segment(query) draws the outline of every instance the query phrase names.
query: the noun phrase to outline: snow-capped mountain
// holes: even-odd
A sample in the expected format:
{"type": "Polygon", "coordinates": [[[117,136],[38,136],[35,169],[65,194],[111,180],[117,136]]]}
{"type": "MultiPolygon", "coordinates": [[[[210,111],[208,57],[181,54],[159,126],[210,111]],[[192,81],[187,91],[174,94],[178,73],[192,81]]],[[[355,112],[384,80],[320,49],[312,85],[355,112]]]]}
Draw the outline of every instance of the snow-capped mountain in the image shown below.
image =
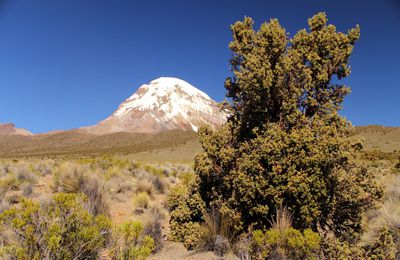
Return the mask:
{"type": "Polygon", "coordinates": [[[25,129],[21,128],[16,128],[14,124],[10,123],[5,123],[7,124],[0,124],[0,135],[3,136],[20,135],[29,136],[27,135],[32,135],[32,133],[25,129]]]}
{"type": "Polygon", "coordinates": [[[175,129],[190,130],[197,131],[199,127],[205,124],[216,126],[223,124],[226,120],[227,116],[208,95],[181,79],[169,77],[161,77],[139,87],[135,93],[121,104],[115,112],[111,116],[94,126],[84,128],[85,131],[96,134],[103,134],[117,132],[155,133],[167,130],[175,129]]]}

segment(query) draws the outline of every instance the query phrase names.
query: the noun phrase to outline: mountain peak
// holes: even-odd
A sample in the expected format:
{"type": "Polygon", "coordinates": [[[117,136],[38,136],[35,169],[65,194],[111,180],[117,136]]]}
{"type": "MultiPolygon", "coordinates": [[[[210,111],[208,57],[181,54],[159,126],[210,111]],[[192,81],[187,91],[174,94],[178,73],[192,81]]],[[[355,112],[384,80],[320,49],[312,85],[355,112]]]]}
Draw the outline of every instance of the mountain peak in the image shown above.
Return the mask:
{"type": "Polygon", "coordinates": [[[87,128],[92,133],[102,134],[112,132],[130,132],[153,133],[174,129],[190,130],[197,131],[200,126],[206,124],[214,126],[220,125],[225,122],[227,115],[219,109],[216,102],[211,99],[208,95],[185,81],[177,78],[169,77],[160,77],[147,84],[141,85],[134,94],[122,103],[112,115],[95,126],[87,128]]]}

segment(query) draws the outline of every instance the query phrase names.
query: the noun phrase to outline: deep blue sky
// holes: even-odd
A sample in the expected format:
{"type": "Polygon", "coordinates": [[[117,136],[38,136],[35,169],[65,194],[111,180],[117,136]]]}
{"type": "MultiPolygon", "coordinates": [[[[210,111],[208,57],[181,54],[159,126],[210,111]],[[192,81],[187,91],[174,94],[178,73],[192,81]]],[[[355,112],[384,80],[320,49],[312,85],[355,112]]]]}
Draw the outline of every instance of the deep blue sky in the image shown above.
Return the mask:
{"type": "Polygon", "coordinates": [[[307,26],[307,19],[320,10],[328,14],[329,21],[337,26],[343,32],[358,23],[361,27],[361,37],[351,58],[352,74],[346,82],[352,87],[352,93],[346,99],[343,113],[354,125],[377,124],[400,126],[400,0],[353,1],[349,0],[260,1],[184,0],[180,1],[68,0],[0,0],[0,122],[13,122],[19,127],[23,127],[35,132],[43,132],[58,129],[67,129],[94,124],[110,115],[122,101],[131,95],[140,85],[160,76],[173,76],[181,78],[206,92],[216,100],[221,101],[225,93],[223,82],[230,74],[228,61],[231,55],[227,46],[231,38],[230,25],[245,16],[253,17],[258,25],[271,18],[277,18],[292,36],[298,30],[307,26]]]}

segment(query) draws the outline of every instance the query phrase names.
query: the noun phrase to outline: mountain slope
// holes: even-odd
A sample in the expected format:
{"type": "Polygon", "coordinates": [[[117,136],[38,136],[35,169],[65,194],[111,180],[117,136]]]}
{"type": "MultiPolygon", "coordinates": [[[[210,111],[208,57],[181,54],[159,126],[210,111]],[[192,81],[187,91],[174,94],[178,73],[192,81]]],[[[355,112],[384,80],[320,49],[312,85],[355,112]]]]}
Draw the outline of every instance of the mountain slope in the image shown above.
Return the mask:
{"type": "Polygon", "coordinates": [[[365,142],[365,149],[370,150],[378,150],[386,152],[400,151],[400,127],[391,127],[376,125],[370,125],[366,126],[358,126],[354,128],[353,133],[353,138],[358,139],[362,138],[365,142]]]}
{"type": "Polygon", "coordinates": [[[211,99],[208,95],[186,82],[176,78],[166,77],[162,77],[141,86],[133,95],[123,102],[115,112],[111,116],[94,126],[81,128],[84,132],[95,134],[104,134],[118,132],[156,133],[168,130],[176,129],[197,131],[201,125],[208,124],[214,127],[223,124],[226,120],[227,114],[221,111],[216,102],[211,99]]]}
{"type": "Polygon", "coordinates": [[[28,156],[61,155],[78,155],[101,154],[132,154],[140,152],[149,151],[166,148],[171,149],[189,142],[197,142],[197,135],[194,131],[171,130],[155,134],[133,133],[114,133],[103,135],[86,134],[75,130],[46,135],[20,136],[0,136],[0,157],[28,156]]]}
{"type": "Polygon", "coordinates": [[[16,128],[14,124],[10,123],[5,123],[7,124],[0,124],[0,135],[5,136],[19,135],[26,136],[32,135],[32,133],[25,129],[20,128],[16,128]]]}

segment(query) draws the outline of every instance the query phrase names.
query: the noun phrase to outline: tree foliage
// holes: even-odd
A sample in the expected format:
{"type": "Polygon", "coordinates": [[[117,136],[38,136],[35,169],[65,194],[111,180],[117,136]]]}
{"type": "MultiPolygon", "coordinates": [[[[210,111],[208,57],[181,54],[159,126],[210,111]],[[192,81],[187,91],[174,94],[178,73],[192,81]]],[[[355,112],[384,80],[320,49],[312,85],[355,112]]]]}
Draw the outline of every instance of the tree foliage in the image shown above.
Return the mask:
{"type": "Polygon", "coordinates": [[[229,216],[239,231],[246,231],[251,228],[264,229],[269,228],[277,208],[285,206],[293,213],[293,224],[295,229],[332,232],[342,239],[353,239],[362,231],[361,221],[362,213],[371,206],[381,195],[381,190],[375,183],[370,172],[361,166],[359,158],[363,144],[349,140],[350,123],[338,114],[344,98],[350,91],[349,87],[338,83],[350,74],[349,59],[360,33],[358,25],[346,33],[337,32],[335,26],[328,24],[325,13],[319,13],[308,20],[309,28],[301,30],[291,38],[275,18],[254,31],[252,18],[247,18],[232,25],[233,40],[229,45],[233,55],[230,62],[233,75],[225,81],[228,100],[224,107],[231,112],[228,122],[219,130],[203,127],[199,133],[203,151],[195,160],[196,182],[188,193],[200,195],[207,208],[218,207],[222,214],[229,216]]]}

